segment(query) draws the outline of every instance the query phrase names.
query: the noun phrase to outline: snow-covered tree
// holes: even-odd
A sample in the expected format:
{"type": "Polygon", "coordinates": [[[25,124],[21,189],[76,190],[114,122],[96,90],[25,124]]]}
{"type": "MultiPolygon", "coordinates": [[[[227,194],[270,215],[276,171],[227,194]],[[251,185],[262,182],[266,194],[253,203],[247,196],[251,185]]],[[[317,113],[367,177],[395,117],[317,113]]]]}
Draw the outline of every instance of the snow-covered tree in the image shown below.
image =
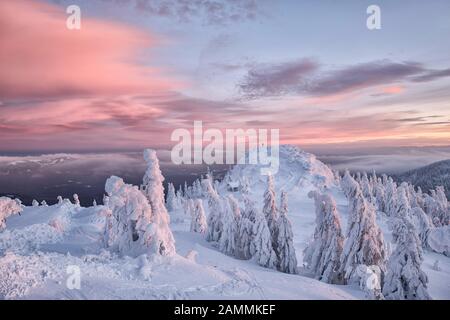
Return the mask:
{"type": "Polygon", "coordinates": [[[386,197],[384,185],[383,186],[382,181],[379,177],[377,181],[374,185],[373,188],[373,192],[375,200],[375,203],[377,210],[386,213],[386,209],[385,207],[386,201],[386,197]]]}
{"type": "Polygon", "coordinates": [[[278,233],[277,229],[278,209],[276,203],[276,198],[274,185],[273,176],[268,174],[267,179],[267,186],[266,190],[264,194],[264,200],[263,213],[266,219],[269,230],[271,235],[273,248],[277,247],[276,240],[277,242],[277,233],[278,233]]]}
{"type": "Polygon", "coordinates": [[[0,197],[0,231],[4,230],[6,227],[6,219],[10,216],[17,214],[20,214],[23,210],[22,206],[16,201],[13,199],[6,197],[0,197]]]}
{"type": "Polygon", "coordinates": [[[44,207],[48,206],[47,202],[44,200],[41,202],[41,206],[45,206],[44,207]]]}
{"type": "Polygon", "coordinates": [[[222,232],[219,241],[219,250],[224,253],[231,256],[235,255],[236,249],[236,242],[238,231],[238,225],[240,218],[240,210],[237,202],[233,196],[229,195],[226,199],[227,199],[227,204],[221,218],[222,226],[222,232]]]}
{"type": "Polygon", "coordinates": [[[200,233],[204,234],[207,230],[207,223],[205,214],[202,201],[201,199],[195,199],[193,205],[193,210],[192,215],[191,226],[190,228],[191,232],[200,233]]]}
{"type": "Polygon", "coordinates": [[[80,206],[80,202],[79,197],[77,194],[75,194],[73,195],[74,203],[76,206],[80,206]]]}
{"type": "Polygon", "coordinates": [[[94,198],[93,202],[93,206],[96,207],[97,207],[97,202],[94,198]]]}
{"type": "Polygon", "coordinates": [[[329,283],[338,284],[342,284],[342,276],[340,272],[340,257],[343,250],[344,240],[339,215],[335,201],[330,194],[321,194],[316,191],[312,191],[307,195],[315,200],[316,225],[312,242],[307,247],[304,251],[304,259],[308,270],[314,274],[315,278],[321,281],[329,283]]]}
{"type": "Polygon", "coordinates": [[[385,186],[385,196],[386,202],[384,206],[385,208],[385,212],[388,216],[395,215],[395,213],[397,206],[397,186],[396,184],[390,176],[386,181],[385,186]]]}
{"type": "Polygon", "coordinates": [[[271,268],[276,268],[277,262],[277,258],[275,253],[273,249],[271,236],[270,231],[268,227],[266,218],[261,212],[255,209],[255,222],[253,226],[253,233],[254,235],[251,247],[251,254],[254,260],[260,265],[264,267],[271,268]]]}
{"type": "Polygon", "coordinates": [[[34,207],[38,207],[39,206],[39,202],[38,201],[34,199],[32,202],[32,206],[34,207]]]}
{"type": "Polygon", "coordinates": [[[63,199],[62,196],[58,196],[57,199],[57,204],[60,205],[63,203],[63,199]]]}
{"type": "Polygon", "coordinates": [[[405,300],[421,300],[432,299],[427,291],[427,287],[428,279],[425,273],[421,269],[421,265],[423,261],[423,255],[420,240],[413,225],[406,219],[396,218],[394,223],[393,238],[396,244],[396,248],[390,257],[387,266],[387,270],[383,286],[383,293],[386,299],[405,300]]]}
{"type": "Polygon", "coordinates": [[[376,222],[375,215],[375,209],[364,197],[358,183],[352,179],[348,181],[349,183],[349,191],[348,195],[349,201],[349,216],[347,230],[347,237],[341,257],[341,270],[343,273],[344,281],[348,282],[353,278],[356,267],[361,264],[368,266],[377,266],[384,270],[386,252],[382,233],[376,222]]]}
{"type": "Polygon", "coordinates": [[[167,225],[162,225],[160,220],[154,213],[148,200],[137,187],[124,183],[122,179],[113,176],[108,179],[106,183],[105,190],[109,196],[108,207],[112,213],[106,220],[105,242],[108,246],[124,255],[137,256],[145,253],[149,254],[168,255],[175,253],[174,240],[171,232],[167,225]]]}
{"type": "Polygon", "coordinates": [[[373,196],[373,193],[372,186],[368,178],[367,173],[364,172],[361,178],[361,188],[363,195],[370,203],[375,204],[375,200],[373,196]]]}
{"type": "Polygon", "coordinates": [[[279,212],[280,214],[277,220],[277,238],[275,252],[277,256],[277,269],[282,272],[287,273],[294,274],[298,273],[297,266],[297,262],[295,250],[293,242],[293,237],[292,226],[287,216],[288,212],[288,206],[287,193],[283,191],[281,194],[281,199],[280,208],[279,212]]]}
{"type": "Polygon", "coordinates": [[[144,159],[148,165],[143,179],[144,193],[150,203],[152,214],[152,222],[157,230],[161,237],[161,246],[162,254],[165,255],[171,254],[175,252],[175,241],[169,226],[170,220],[165,204],[164,197],[164,189],[163,184],[164,178],[161,172],[158,159],[154,150],[150,149],[146,149],[144,152],[144,159]]]}
{"type": "Polygon", "coordinates": [[[427,248],[428,246],[428,236],[431,231],[434,227],[431,219],[420,207],[416,207],[411,209],[410,216],[411,219],[413,224],[417,231],[419,238],[420,239],[422,244],[422,248],[427,248]]]}
{"type": "Polygon", "coordinates": [[[251,192],[250,187],[250,183],[247,177],[248,176],[244,176],[241,180],[240,178],[240,188],[241,194],[245,195],[249,195],[251,192]]]}
{"type": "Polygon", "coordinates": [[[253,227],[255,223],[257,214],[254,203],[247,197],[244,198],[245,208],[241,215],[240,222],[238,226],[238,234],[236,244],[237,248],[236,252],[236,256],[239,258],[248,260],[252,257],[252,253],[251,248],[254,236],[253,231],[253,227]]]}
{"type": "Polygon", "coordinates": [[[172,211],[175,209],[177,209],[176,197],[174,185],[171,183],[169,183],[168,186],[167,198],[166,203],[167,209],[168,211],[172,211]]]}
{"type": "Polygon", "coordinates": [[[223,208],[222,201],[217,193],[214,189],[209,179],[206,179],[202,181],[206,195],[209,210],[209,214],[207,220],[207,224],[208,226],[207,231],[207,235],[206,240],[212,242],[217,242],[221,237],[222,232],[223,228],[222,222],[223,208]]]}
{"type": "Polygon", "coordinates": [[[355,181],[348,170],[346,170],[340,184],[341,188],[343,191],[346,197],[348,198],[351,191],[351,189],[355,181]]]}

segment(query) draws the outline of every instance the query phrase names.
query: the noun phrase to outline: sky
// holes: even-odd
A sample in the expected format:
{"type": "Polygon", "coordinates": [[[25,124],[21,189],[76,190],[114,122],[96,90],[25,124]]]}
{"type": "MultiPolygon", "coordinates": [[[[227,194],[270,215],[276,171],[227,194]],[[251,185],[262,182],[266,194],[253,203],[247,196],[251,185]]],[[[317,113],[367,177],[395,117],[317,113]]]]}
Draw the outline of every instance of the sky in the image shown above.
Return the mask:
{"type": "Polygon", "coordinates": [[[146,147],[171,148],[170,134],[177,128],[191,129],[194,121],[202,120],[205,128],[256,128],[279,129],[281,142],[294,144],[307,148],[371,148],[409,146],[450,146],[450,1],[373,1],[203,0],[69,0],[18,0],[0,2],[0,152],[137,150],[146,147]],[[81,8],[81,30],[68,30],[66,7],[74,3],[81,8]],[[373,3],[381,8],[381,30],[368,30],[366,9],[373,3]]]}

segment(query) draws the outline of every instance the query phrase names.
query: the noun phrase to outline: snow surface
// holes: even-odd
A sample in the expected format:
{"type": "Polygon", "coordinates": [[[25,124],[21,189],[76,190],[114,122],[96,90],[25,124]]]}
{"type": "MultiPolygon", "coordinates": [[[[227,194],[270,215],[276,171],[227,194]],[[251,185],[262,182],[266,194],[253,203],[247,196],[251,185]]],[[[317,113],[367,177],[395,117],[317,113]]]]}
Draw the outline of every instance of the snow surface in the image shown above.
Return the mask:
{"type": "MultiPolygon", "coordinates": [[[[167,257],[142,255],[136,258],[118,256],[104,249],[101,241],[105,219],[102,214],[103,206],[85,208],[65,203],[44,207],[26,207],[22,214],[9,217],[6,222],[7,227],[0,235],[0,298],[11,299],[364,299],[365,293],[355,286],[330,285],[314,279],[303,271],[303,250],[313,235],[315,224],[314,201],[307,196],[309,191],[318,189],[329,192],[335,197],[341,217],[343,228],[347,225],[347,200],[335,183],[332,171],[312,155],[288,147],[281,147],[280,152],[280,171],[274,176],[277,198],[284,189],[289,195],[289,218],[293,226],[294,240],[300,274],[292,275],[261,267],[252,261],[240,260],[222,254],[206,240],[204,235],[190,232],[190,217],[184,214],[182,209],[171,212],[171,228],[176,241],[177,255],[167,257]],[[70,290],[66,284],[70,275],[66,272],[68,266],[79,266],[81,273],[81,288],[70,290]]],[[[429,278],[429,292],[433,299],[450,299],[450,258],[441,254],[425,251],[422,268],[429,278]],[[439,272],[432,266],[439,260],[439,272]]],[[[251,199],[262,206],[267,177],[260,175],[259,167],[252,165],[238,165],[229,172],[235,181],[245,176],[249,179],[251,199]]],[[[390,241],[391,237],[385,216],[378,216],[377,221],[384,234],[385,241],[390,241]]],[[[239,194],[226,191],[226,184],[222,182],[219,186],[221,195],[232,194],[240,201],[239,194]]],[[[205,210],[208,215],[207,204],[204,200],[205,210]]]]}

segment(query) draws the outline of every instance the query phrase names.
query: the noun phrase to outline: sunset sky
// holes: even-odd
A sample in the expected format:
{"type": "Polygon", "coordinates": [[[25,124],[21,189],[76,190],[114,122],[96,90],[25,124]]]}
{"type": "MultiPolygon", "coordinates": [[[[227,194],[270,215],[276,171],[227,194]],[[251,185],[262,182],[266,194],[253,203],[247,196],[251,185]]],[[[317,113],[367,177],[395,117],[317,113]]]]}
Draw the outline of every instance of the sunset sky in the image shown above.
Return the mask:
{"type": "Polygon", "coordinates": [[[123,150],[171,146],[170,133],[177,128],[191,128],[194,120],[202,120],[207,128],[279,128],[282,142],[308,146],[329,144],[343,146],[427,146],[450,145],[450,1],[356,1],[182,0],[85,0],[56,1],[17,0],[0,2],[0,151],[123,150]],[[66,29],[66,6],[77,3],[81,9],[81,30],[66,29]],[[366,9],[372,3],[381,7],[381,30],[368,30],[366,9]]]}

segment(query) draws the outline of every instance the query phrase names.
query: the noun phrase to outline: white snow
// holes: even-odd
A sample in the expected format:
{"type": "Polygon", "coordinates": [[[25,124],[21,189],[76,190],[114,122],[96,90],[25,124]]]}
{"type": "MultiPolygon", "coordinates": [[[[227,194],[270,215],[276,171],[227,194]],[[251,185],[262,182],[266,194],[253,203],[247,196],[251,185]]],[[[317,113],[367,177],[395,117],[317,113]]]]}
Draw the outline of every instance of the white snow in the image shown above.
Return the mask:
{"type": "MultiPolygon", "coordinates": [[[[274,176],[275,188],[278,195],[284,190],[288,193],[289,219],[292,224],[294,245],[300,274],[287,274],[259,266],[255,261],[238,259],[225,255],[205,239],[205,234],[190,232],[191,218],[182,208],[170,212],[171,220],[170,227],[175,238],[176,254],[170,256],[142,255],[137,257],[121,256],[104,248],[102,240],[105,220],[105,207],[101,205],[85,208],[65,202],[51,206],[26,207],[20,216],[16,215],[7,218],[5,231],[0,232],[0,298],[11,299],[365,299],[365,292],[355,285],[332,285],[314,279],[303,270],[303,251],[313,236],[316,218],[314,200],[307,197],[309,191],[314,190],[330,193],[335,199],[343,226],[347,225],[348,215],[347,200],[336,184],[331,170],[311,155],[289,147],[280,147],[280,171],[274,176]],[[76,266],[80,269],[81,288],[70,290],[66,284],[71,274],[66,272],[68,266],[76,266]]],[[[433,299],[450,299],[450,258],[442,254],[425,250],[422,270],[429,276],[428,291],[433,299]],[[432,266],[439,260],[440,271],[432,266]]],[[[247,196],[262,210],[267,177],[260,175],[258,165],[237,165],[230,173],[233,180],[248,179],[250,192],[247,196]]],[[[377,216],[377,222],[383,233],[386,242],[391,242],[392,238],[384,216],[377,216]]],[[[230,194],[225,183],[218,186],[221,196],[230,194]]],[[[209,214],[208,202],[204,200],[205,214],[209,214]]],[[[239,202],[244,203],[238,192],[233,194],[239,202]]]]}

